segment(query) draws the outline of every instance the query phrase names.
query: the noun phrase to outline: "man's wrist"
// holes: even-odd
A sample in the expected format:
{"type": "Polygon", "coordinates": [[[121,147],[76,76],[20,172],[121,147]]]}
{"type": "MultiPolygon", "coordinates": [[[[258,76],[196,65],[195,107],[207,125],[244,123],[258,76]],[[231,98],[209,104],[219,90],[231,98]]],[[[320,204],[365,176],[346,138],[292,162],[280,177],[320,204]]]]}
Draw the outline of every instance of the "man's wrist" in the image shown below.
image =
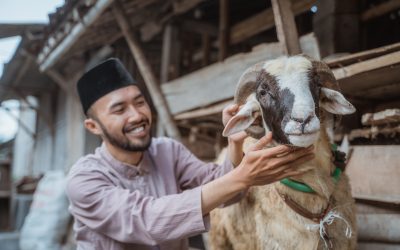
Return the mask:
{"type": "Polygon", "coordinates": [[[240,168],[241,168],[241,165],[239,165],[239,166],[227,174],[227,176],[230,180],[231,182],[236,184],[239,191],[247,190],[250,187],[249,182],[246,177],[242,172],[240,168]]]}

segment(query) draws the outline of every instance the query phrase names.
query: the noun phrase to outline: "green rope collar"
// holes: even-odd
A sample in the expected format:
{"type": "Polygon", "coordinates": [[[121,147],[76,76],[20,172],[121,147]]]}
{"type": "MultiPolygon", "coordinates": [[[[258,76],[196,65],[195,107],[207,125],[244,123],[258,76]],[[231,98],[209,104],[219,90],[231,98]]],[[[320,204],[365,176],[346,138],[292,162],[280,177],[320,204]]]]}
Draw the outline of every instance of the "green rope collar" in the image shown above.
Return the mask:
{"type": "MultiPolygon", "coordinates": [[[[279,182],[295,190],[307,193],[315,193],[315,191],[308,185],[304,183],[289,179],[290,178],[284,178],[279,182]]],[[[342,172],[342,171],[340,168],[336,167],[332,175],[333,180],[335,184],[337,183],[342,172]]],[[[334,144],[332,146],[332,151],[337,151],[337,146],[338,145],[334,144]]]]}

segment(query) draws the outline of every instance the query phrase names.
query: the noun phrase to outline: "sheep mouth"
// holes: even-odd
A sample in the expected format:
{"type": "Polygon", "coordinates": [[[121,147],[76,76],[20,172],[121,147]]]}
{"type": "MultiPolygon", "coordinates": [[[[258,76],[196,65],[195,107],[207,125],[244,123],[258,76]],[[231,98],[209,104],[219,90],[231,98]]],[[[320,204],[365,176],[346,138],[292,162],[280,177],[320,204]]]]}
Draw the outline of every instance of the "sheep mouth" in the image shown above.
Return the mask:
{"type": "Polygon", "coordinates": [[[318,133],[319,131],[317,130],[313,130],[315,131],[298,132],[300,133],[293,132],[289,133],[284,133],[288,136],[305,136],[314,135],[318,133]]]}

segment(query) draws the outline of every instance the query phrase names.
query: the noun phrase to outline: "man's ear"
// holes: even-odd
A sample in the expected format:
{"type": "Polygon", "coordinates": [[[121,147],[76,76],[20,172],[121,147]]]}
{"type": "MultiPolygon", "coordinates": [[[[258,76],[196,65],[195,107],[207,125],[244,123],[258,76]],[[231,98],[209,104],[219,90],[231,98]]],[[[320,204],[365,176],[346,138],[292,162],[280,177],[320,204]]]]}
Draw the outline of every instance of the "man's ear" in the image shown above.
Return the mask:
{"type": "Polygon", "coordinates": [[[330,113],[340,115],[345,115],[354,113],[356,110],[354,106],[339,92],[328,88],[322,87],[321,90],[321,99],[320,106],[324,109],[330,113]]]}
{"type": "Polygon", "coordinates": [[[101,135],[101,130],[100,126],[97,121],[91,118],[88,118],[84,120],[84,124],[85,128],[95,135],[101,135]]]}
{"type": "Polygon", "coordinates": [[[226,137],[227,137],[233,134],[243,131],[249,127],[251,126],[251,125],[255,120],[259,114],[259,105],[257,101],[253,100],[251,100],[241,107],[238,113],[231,118],[226,125],[223,131],[222,135],[226,137]]]}

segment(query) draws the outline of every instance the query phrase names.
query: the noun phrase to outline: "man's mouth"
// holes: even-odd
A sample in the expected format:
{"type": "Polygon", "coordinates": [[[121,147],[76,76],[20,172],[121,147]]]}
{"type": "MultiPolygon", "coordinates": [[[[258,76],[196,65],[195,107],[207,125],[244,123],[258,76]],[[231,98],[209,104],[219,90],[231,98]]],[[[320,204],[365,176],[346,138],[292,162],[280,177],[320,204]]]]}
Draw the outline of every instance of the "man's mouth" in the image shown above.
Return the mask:
{"type": "Polygon", "coordinates": [[[129,126],[129,127],[124,129],[124,131],[126,134],[135,135],[140,135],[138,136],[145,135],[146,133],[146,129],[147,123],[141,123],[141,124],[133,126],[129,126]]]}

